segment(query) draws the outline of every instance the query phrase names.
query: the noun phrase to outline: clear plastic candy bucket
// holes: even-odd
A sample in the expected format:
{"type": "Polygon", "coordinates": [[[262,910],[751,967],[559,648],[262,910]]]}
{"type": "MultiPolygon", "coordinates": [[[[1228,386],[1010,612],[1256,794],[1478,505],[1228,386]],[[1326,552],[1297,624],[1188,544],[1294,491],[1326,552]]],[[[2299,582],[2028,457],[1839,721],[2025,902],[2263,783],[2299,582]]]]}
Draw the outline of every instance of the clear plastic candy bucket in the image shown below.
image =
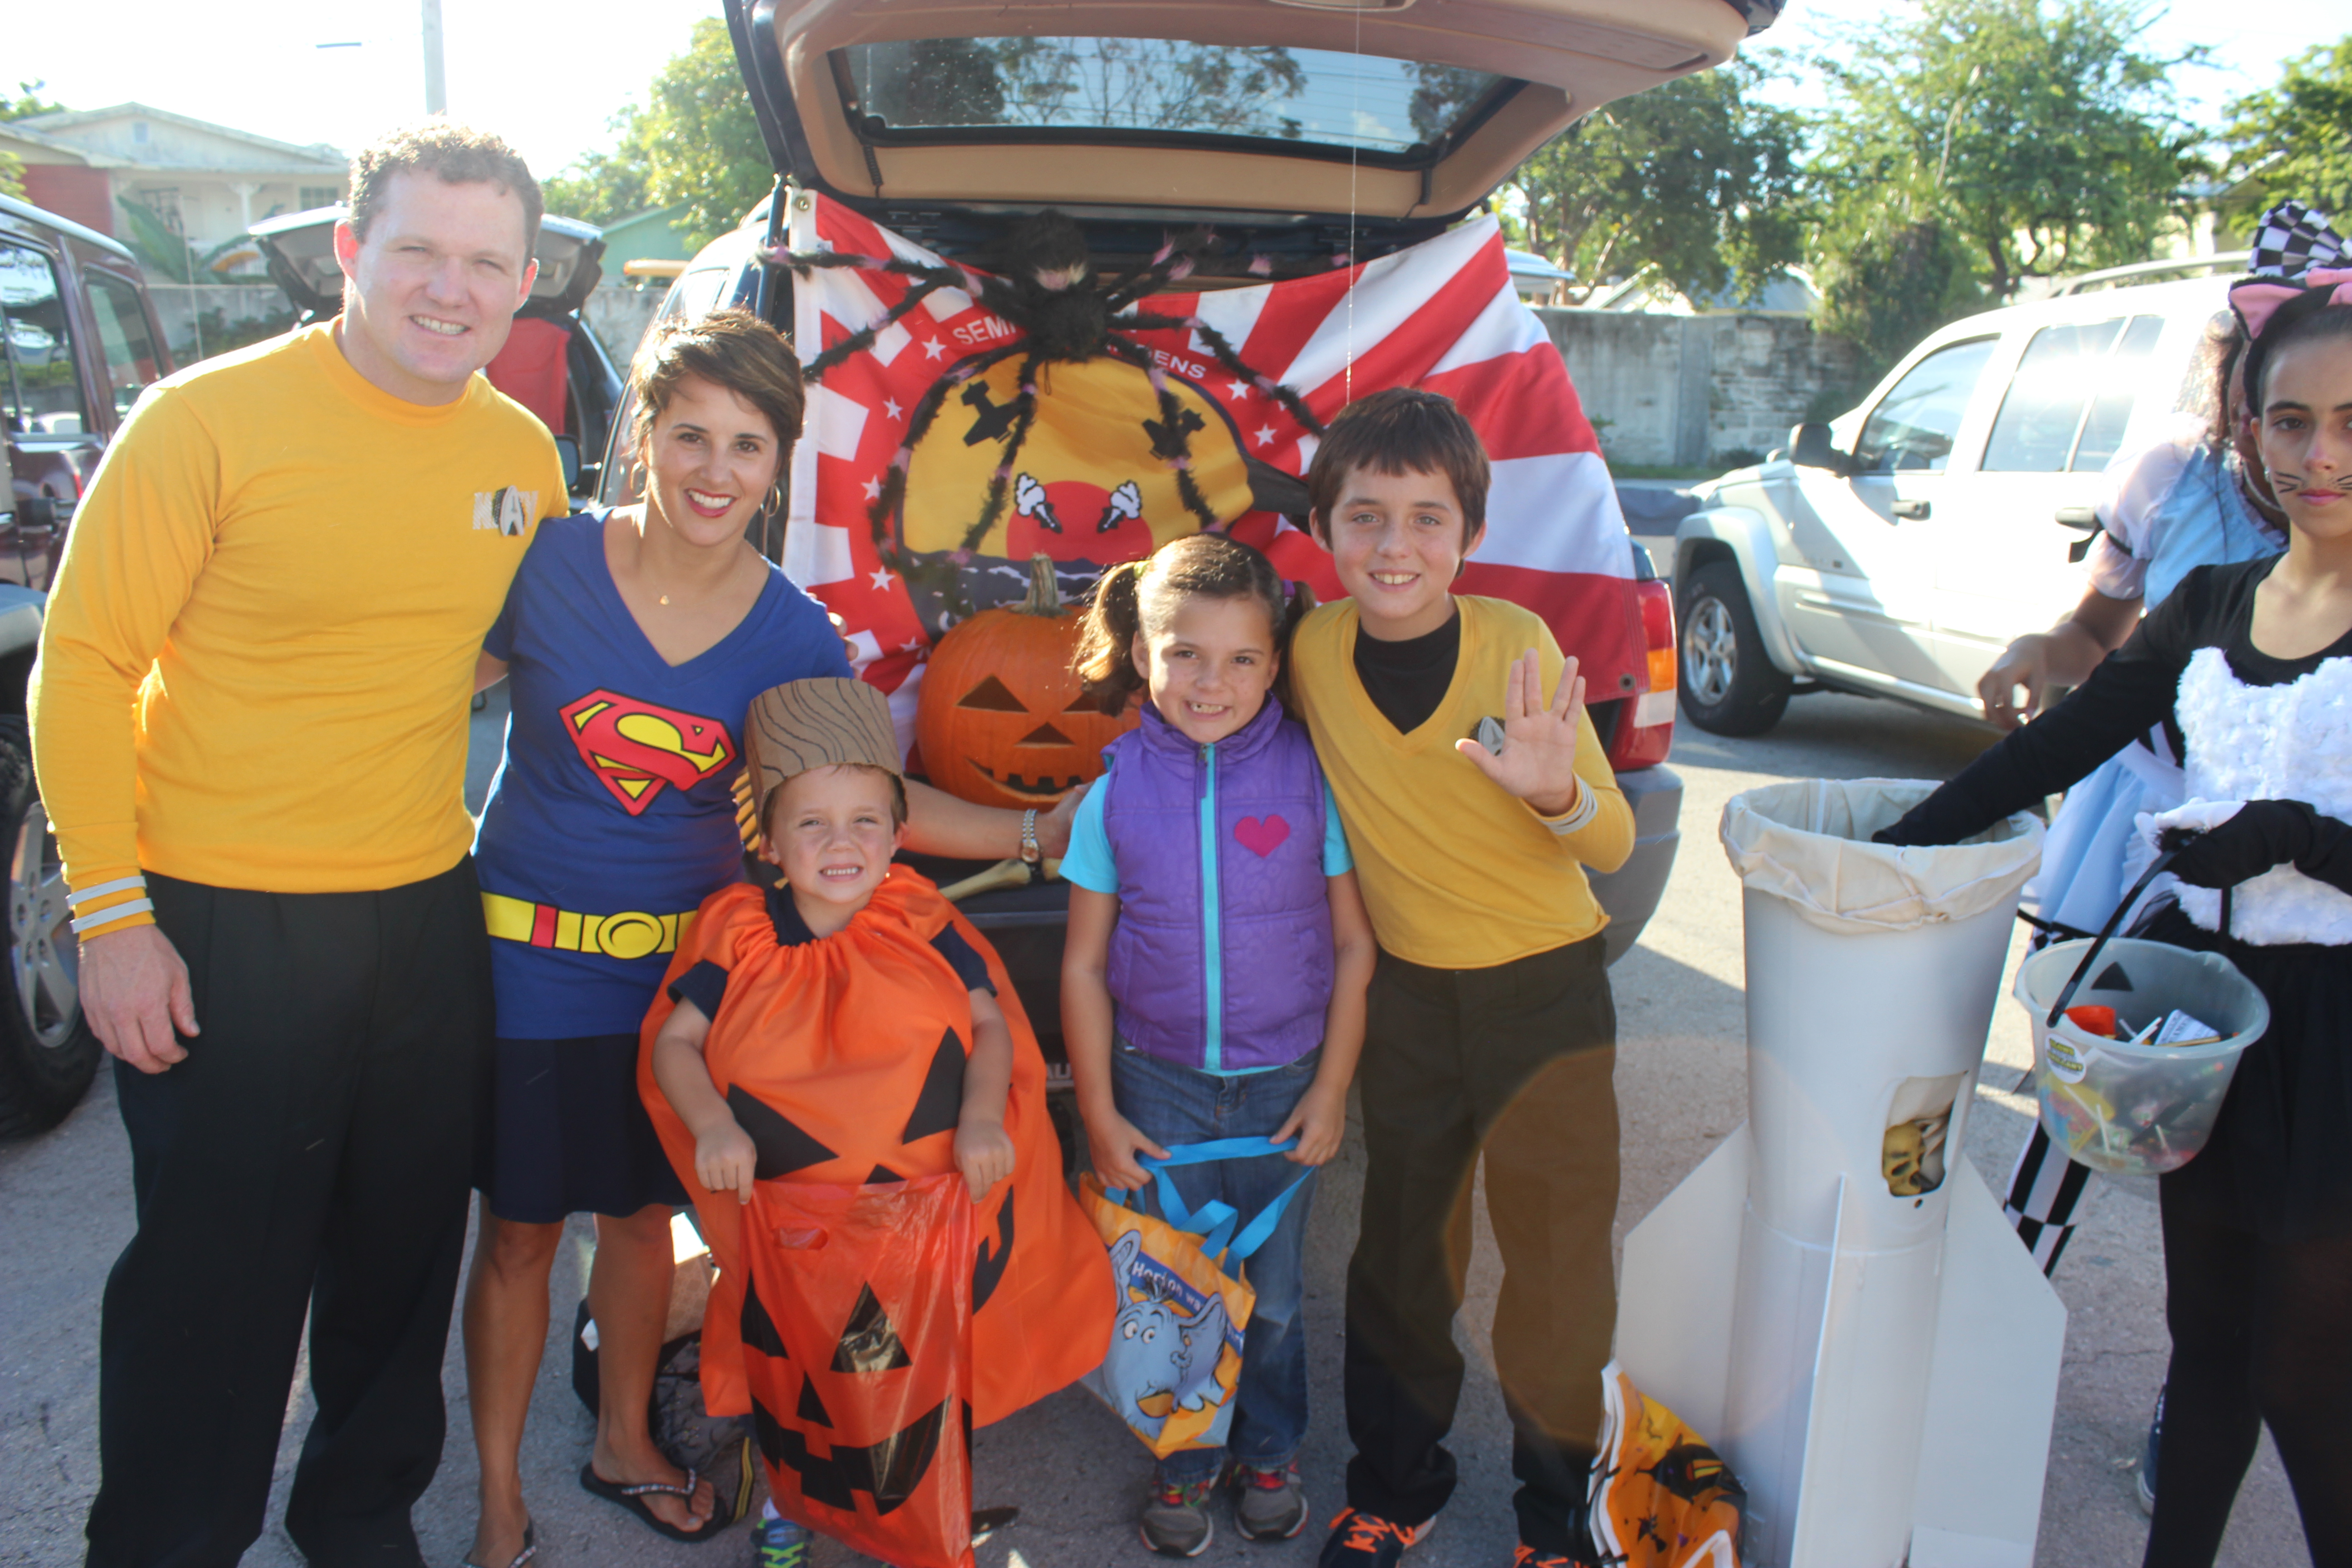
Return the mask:
{"type": "Polygon", "coordinates": [[[2259,991],[2226,957],[2144,940],[2114,939],[2102,944],[2086,939],[2058,942],[2029,956],[2021,966],[2012,991],[2032,1018],[2041,1124],[2069,1158],[2094,1169],[2119,1174],[2156,1174],[2180,1167],[2203,1148],[2242,1053],[2268,1026],[2270,1008],[2259,991]],[[2210,1044],[2133,1044],[2129,1037],[2177,1010],[2209,1026],[2210,1044]],[[2094,1005],[2113,1008],[2123,1039],[2102,1038],[2061,1012],[2053,1024],[2051,1016],[2062,1002],[2068,1008],[2094,1005]]]}

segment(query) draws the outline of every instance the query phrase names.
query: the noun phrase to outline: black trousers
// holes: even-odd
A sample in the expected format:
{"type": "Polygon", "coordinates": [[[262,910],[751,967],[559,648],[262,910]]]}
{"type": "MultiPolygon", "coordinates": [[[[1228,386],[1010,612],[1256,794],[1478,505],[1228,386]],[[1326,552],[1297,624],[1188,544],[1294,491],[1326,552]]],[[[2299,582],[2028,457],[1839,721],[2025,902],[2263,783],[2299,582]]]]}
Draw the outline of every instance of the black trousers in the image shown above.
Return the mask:
{"type": "Polygon", "coordinates": [[[1434,971],[1381,952],[1368,1000],[1368,1032],[1360,1074],[1368,1158],[1360,1231],[1348,1276],[1344,1389],[1353,1456],[1347,1469],[1349,1506],[1406,1526],[1430,1519],[1456,1484],[1455,1461],[1442,1443],[1452,1425],[1465,1366],[1452,1337],[1472,1246],[1472,1176],[1483,1154],[1487,1207],[1505,1270],[1492,1335],[1496,1369],[1513,1428],[1520,1540],[1544,1555],[1570,1553],[1603,1415],[1601,1373],[1611,1354],[1616,1310],[1610,1236],[1619,1185],[1618,1119],[1612,1081],[1616,1019],[1598,938],[1484,970],[1434,971]]]}
{"type": "Polygon", "coordinates": [[[260,1533],[306,1312],[310,1321],[310,1372],[319,1408],[296,1470],[286,1525],[296,1544],[320,1568],[420,1563],[408,1511],[436,1469],[446,1429],[440,1374],[467,1219],[474,1129],[492,1032],[487,937],[470,860],[433,879],[378,892],[292,895],[219,889],[149,875],[158,923],[188,965],[198,1026],[185,1060],[153,1077],[117,1065],[116,1084],[132,1152],[138,1229],[108,1279],[100,1334],[100,1484],[87,1526],[92,1568],[230,1568],[260,1533]]]}

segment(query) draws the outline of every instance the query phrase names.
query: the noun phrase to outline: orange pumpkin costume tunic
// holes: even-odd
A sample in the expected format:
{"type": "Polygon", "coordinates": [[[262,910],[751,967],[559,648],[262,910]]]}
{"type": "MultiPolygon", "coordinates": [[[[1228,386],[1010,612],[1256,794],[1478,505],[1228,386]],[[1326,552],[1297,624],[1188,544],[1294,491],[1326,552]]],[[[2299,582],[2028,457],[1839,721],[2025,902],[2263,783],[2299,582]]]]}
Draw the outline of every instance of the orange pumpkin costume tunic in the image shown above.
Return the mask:
{"type": "Polygon", "coordinates": [[[1017,1152],[1013,1176],[994,1187],[973,1213],[973,1420],[986,1426],[1075,1381],[1100,1362],[1110,1333],[1113,1297],[1105,1249],[1068,1192],[1045,1100],[1045,1061],[1003,963],[976,929],[921,876],[898,866],[840,932],[785,946],[762,889],[738,883],[706,899],[641,1029],[639,1089],[667,1155],[688,1190],[719,1268],[704,1326],[701,1358],[706,1405],[716,1415],[751,1412],[740,1331],[746,1272],[743,1206],[732,1192],[713,1194],[695,1181],[694,1141],[651,1076],[652,1042],[674,1008],[669,987],[705,961],[729,972],[702,1052],[714,1085],[762,1149],[762,1178],[843,1185],[953,1172],[952,1142],[972,1031],[971,993],[933,942],[951,928],[983,959],[1012,1037],[1014,1058],[1004,1124],[1017,1152]],[[770,1150],[797,1149],[780,1172],[770,1150]]]}

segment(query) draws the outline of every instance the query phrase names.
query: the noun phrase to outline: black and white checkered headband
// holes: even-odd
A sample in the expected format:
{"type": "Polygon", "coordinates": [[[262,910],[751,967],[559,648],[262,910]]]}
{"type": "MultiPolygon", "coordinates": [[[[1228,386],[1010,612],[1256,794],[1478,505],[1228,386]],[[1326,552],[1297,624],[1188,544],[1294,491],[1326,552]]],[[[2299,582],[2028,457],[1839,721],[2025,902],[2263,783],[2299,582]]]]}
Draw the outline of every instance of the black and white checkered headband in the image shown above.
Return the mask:
{"type": "Polygon", "coordinates": [[[2330,215],[2315,211],[2297,200],[2287,200],[2275,205],[2258,220],[2252,246],[2251,276],[2296,279],[2314,268],[2332,268],[2352,264],[2352,247],[2328,226],[2330,215]]]}

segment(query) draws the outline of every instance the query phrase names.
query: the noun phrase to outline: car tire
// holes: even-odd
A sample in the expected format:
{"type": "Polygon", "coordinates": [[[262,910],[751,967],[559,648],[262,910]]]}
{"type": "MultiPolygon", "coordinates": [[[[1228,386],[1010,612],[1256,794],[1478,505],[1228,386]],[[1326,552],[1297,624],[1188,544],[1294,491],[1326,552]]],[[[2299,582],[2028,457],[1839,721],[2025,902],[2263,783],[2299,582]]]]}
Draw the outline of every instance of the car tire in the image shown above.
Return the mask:
{"type": "Polygon", "coordinates": [[[1696,569],[1682,595],[1677,617],[1682,637],[1677,658],[1678,698],[1683,712],[1701,730],[1726,736],[1754,736],[1769,731],[1781,718],[1793,687],[1792,678],[1774,667],[1768,658],[1739,570],[1732,561],[1715,561],[1696,569]]]}
{"type": "Polygon", "coordinates": [[[26,720],[0,716],[0,825],[5,825],[8,878],[6,962],[0,964],[0,1138],[46,1131],[59,1121],[84,1098],[103,1052],[82,1016],[78,987],[79,952],[72,932],[59,855],[36,786],[26,720]]]}

